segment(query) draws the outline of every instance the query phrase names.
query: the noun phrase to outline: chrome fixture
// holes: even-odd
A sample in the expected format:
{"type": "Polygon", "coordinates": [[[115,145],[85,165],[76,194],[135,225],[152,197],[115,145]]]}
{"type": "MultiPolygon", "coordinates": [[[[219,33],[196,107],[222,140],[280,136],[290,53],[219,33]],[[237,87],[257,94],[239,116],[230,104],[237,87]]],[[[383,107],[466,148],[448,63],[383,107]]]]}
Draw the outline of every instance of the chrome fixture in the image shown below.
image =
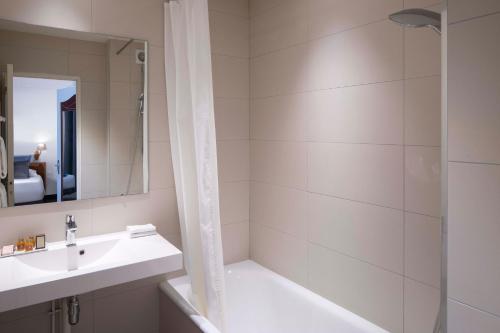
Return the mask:
{"type": "Polygon", "coordinates": [[[134,40],[133,38],[129,40],[116,52],[116,55],[118,55],[130,45],[134,40]]]}
{"type": "Polygon", "coordinates": [[[68,247],[77,245],[76,244],[76,236],[77,226],[75,218],[73,215],[66,215],[66,224],[65,222],[66,228],[66,246],[68,247]]]}
{"type": "MultiPolygon", "coordinates": [[[[424,9],[416,8],[412,9],[405,9],[389,15],[390,20],[404,27],[416,28],[425,27],[431,28],[441,36],[441,22],[442,18],[440,13],[424,9]]],[[[438,333],[446,331],[446,322],[441,319],[447,313],[444,310],[446,302],[445,298],[442,294],[439,310],[434,324],[433,333],[438,333]]],[[[446,262],[446,230],[447,222],[444,213],[446,209],[444,203],[446,199],[446,194],[443,198],[443,192],[442,195],[442,239],[443,248],[442,253],[442,263],[446,262]]],[[[447,266],[442,266],[441,284],[442,293],[446,294],[446,270],[442,268],[447,266]]],[[[446,147],[446,134],[442,138],[442,142],[441,147],[446,147]]],[[[442,165],[447,165],[447,155],[442,151],[442,157],[446,156],[442,165]]],[[[442,169],[442,175],[445,175],[445,169],[442,169]]],[[[444,127],[442,127],[442,136],[445,131],[444,127]]],[[[446,10],[443,15],[446,21],[446,10]]],[[[442,176],[442,182],[446,178],[442,176]]],[[[442,183],[441,188],[445,188],[442,183]]],[[[443,110],[442,112],[442,117],[444,117],[443,110]]],[[[442,124],[446,124],[445,120],[442,124]]]]}
{"type": "Polygon", "coordinates": [[[78,296],[72,296],[68,298],[67,302],[68,312],[67,310],[68,319],[68,323],[72,326],[76,325],[79,323],[80,311],[80,307],[79,303],[78,296]]]}
{"type": "Polygon", "coordinates": [[[415,8],[417,9],[406,9],[389,15],[390,20],[399,24],[405,27],[419,28],[422,27],[428,27],[432,29],[439,34],[441,34],[441,14],[428,10],[415,8]]]}

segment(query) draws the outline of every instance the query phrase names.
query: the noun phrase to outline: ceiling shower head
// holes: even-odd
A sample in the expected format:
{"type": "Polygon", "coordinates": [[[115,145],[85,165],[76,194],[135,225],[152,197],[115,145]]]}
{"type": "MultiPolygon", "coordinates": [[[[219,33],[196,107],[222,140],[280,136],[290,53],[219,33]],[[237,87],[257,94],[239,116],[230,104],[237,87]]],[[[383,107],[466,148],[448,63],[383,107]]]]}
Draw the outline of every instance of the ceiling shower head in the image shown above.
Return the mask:
{"type": "Polygon", "coordinates": [[[441,32],[441,16],[439,13],[428,10],[422,9],[406,9],[389,15],[389,19],[405,27],[412,27],[416,28],[423,27],[427,27],[431,28],[440,34],[441,32]]]}

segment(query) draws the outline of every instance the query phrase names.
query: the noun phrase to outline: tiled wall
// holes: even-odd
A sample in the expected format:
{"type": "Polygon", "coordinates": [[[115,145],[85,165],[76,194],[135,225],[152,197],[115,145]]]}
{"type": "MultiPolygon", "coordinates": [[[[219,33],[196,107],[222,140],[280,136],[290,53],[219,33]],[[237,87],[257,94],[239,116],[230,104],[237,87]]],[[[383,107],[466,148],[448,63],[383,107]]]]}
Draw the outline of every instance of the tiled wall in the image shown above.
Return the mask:
{"type": "Polygon", "coordinates": [[[250,177],[249,166],[249,103],[249,23],[248,0],[209,0],[209,10],[214,86],[215,115],[218,157],[220,200],[222,231],[225,263],[230,263],[248,259],[249,255],[249,181],[250,177]]]}
{"type": "Polygon", "coordinates": [[[142,66],[136,62],[136,50],[144,50],[144,44],[140,42],[135,42],[131,44],[118,55],[116,53],[125,45],[123,40],[110,39],[107,44],[107,49],[109,96],[108,100],[109,120],[109,146],[108,195],[119,196],[125,193],[136,194],[143,192],[143,150],[142,146],[143,134],[143,120],[144,116],[139,114],[139,96],[143,92],[142,81],[142,66]],[[131,177],[130,186],[127,190],[129,177],[131,177]]]}
{"type": "Polygon", "coordinates": [[[367,0],[250,0],[250,74],[251,78],[250,145],[251,176],[250,195],[250,228],[251,258],[392,332],[418,333],[431,332],[439,304],[440,235],[440,37],[429,29],[405,30],[387,20],[388,14],[407,7],[430,7],[439,12],[439,1],[367,0]]]}
{"type": "Polygon", "coordinates": [[[498,100],[500,84],[500,44],[498,38],[500,31],[500,2],[483,0],[474,1],[456,0],[448,0],[449,25],[448,30],[448,91],[449,147],[448,160],[449,182],[448,287],[448,333],[466,333],[470,332],[491,333],[500,331],[500,294],[498,286],[500,279],[499,251],[500,237],[500,130],[500,112],[498,100]]]}
{"type": "MultiPolygon", "coordinates": [[[[149,159],[150,193],[143,195],[11,208],[0,210],[0,244],[12,242],[22,235],[46,233],[49,241],[63,240],[64,236],[64,216],[68,213],[75,215],[79,228],[78,237],[123,230],[125,225],[150,222],[157,226],[160,233],[176,245],[180,247],[180,234],[171,162],[165,91],[163,42],[163,0],[76,0],[72,1],[50,0],[41,5],[37,0],[10,1],[0,0],[0,18],[56,27],[85,31],[91,31],[149,40],[149,159]]],[[[249,79],[248,30],[248,0],[209,0],[216,102],[216,125],[217,129],[220,173],[222,229],[225,260],[231,262],[248,258],[249,135],[248,130],[249,79]]],[[[158,332],[158,308],[157,277],[94,292],[81,297],[82,313],[81,323],[74,332],[158,332]]],[[[0,331],[22,332],[26,331],[49,332],[48,303],[0,314],[0,331]]]]}

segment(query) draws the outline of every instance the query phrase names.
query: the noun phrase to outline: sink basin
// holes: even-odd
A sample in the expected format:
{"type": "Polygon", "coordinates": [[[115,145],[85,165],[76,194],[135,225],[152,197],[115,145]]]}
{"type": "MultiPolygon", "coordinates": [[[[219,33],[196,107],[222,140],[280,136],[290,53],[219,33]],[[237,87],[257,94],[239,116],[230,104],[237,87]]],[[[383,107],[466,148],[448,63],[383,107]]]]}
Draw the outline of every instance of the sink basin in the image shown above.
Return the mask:
{"type": "Polygon", "coordinates": [[[0,312],[60,298],[79,294],[114,285],[178,270],[182,268],[182,253],[162,237],[157,235],[131,239],[126,232],[77,239],[76,246],[66,247],[64,242],[49,243],[46,251],[5,258],[0,258],[0,312]]]}
{"type": "Polygon", "coordinates": [[[40,252],[14,257],[13,258],[16,263],[27,266],[23,269],[34,269],[39,271],[36,274],[51,274],[55,272],[71,271],[72,270],[85,268],[91,265],[102,264],[104,259],[107,258],[110,260],[116,259],[125,254],[123,247],[119,246],[119,239],[105,239],[105,240],[93,242],[86,244],[79,244],[69,247],[56,247],[49,251],[40,252]]]}

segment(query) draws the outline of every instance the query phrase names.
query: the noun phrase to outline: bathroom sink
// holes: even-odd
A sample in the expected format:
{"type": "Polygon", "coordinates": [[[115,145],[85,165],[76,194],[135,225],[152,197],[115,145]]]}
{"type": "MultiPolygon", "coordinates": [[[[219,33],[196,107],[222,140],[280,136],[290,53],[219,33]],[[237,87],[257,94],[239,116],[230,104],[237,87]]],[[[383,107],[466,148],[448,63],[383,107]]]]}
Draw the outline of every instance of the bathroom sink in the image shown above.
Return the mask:
{"type": "Polygon", "coordinates": [[[30,254],[18,256],[13,258],[16,263],[27,266],[25,269],[29,269],[38,270],[32,275],[43,274],[50,274],[53,272],[61,272],[79,269],[104,262],[105,258],[111,260],[125,253],[116,252],[124,249],[120,248],[119,243],[120,239],[105,239],[101,241],[83,243],[79,243],[75,246],[67,247],[58,246],[53,248],[49,251],[38,252],[30,254]]]}
{"type": "Polygon", "coordinates": [[[75,246],[66,247],[65,242],[48,243],[47,250],[23,255],[5,258],[0,258],[0,312],[69,296],[76,295],[111,286],[182,269],[182,255],[180,251],[159,235],[136,238],[130,238],[128,234],[124,232],[77,239],[75,246]]]}

